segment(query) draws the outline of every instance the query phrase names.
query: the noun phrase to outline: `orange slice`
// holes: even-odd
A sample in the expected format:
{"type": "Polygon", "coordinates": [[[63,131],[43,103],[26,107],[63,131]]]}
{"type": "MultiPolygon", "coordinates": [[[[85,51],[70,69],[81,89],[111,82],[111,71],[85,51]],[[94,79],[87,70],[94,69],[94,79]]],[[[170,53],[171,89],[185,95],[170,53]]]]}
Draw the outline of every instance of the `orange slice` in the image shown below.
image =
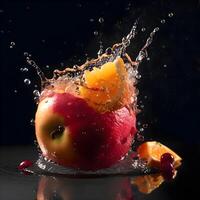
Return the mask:
{"type": "Polygon", "coordinates": [[[162,175],[160,174],[150,174],[152,175],[139,176],[134,178],[131,182],[132,184],[137,186],[138,189],[141,193],[148,194],[150,193],[160,186],[164,181],[164,179],[162,175]]]}
{"type": "Polygon", "coordinates": [[[109,62],[103,65],[99,68],[94,67],[92,71],[88,71],[88,70],[84,72],[84,83],[83,85],[79,87],[80,95],[83,98],[88,102],[88,104],[98,111],[103,112],[116,109],[124,106],[127,102],[126,102],[129,98],[128,96],[129,92],[128,79],[128,75],[123,60],[119,57],[118,56],[114,62],[109,62]]]}
{"type": "Polygon", "coordinates": [[[151,142],[146,142],[142,144],[138,147],[137,152],[140,158],[147,161],[147,164],[152,167],[159,168],[160,166],[160,159],[163,153],[169,153],[173,155],[174,159],[174,167],[176,168],[180,166],[182,158],[169,148],[162,144],[158,142],[154,141],[149,141],[151,142]]]}

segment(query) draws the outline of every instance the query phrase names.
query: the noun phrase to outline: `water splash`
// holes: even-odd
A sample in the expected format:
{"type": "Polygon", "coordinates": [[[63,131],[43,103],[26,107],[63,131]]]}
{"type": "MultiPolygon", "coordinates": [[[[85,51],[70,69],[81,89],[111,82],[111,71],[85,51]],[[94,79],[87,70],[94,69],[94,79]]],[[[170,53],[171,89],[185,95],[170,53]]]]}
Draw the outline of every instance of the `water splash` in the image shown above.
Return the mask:
{"type": "Polygon", "coordinates": [[[140,51],[136,59],[137,64],[138,63],[137,65],[139,65],[144,59],[148,57],[147,48],[149,47],[153,40],[153,38],[157,31],[159,31],[159,27],[156,27],[150,34],[150,35],[147,39],[145,44],[140,51]]]}
{"type": "Polygon", "coordinates": [[[40,68],[36,63],[36,62],[28,57],[26,59],[27,63],[33,67],[36,71],[38,76],[40,77],[41,83],[41,88],[45,88],[44,87],[46,83],[47,79],[44,74],[42,70],[40,68]]]}
{"type": "Polygon", "coordinates": [[[61,175],[78,177],[83,176],[87,177],[88,176],[92,176],[97,177],[95,176],[99,176],[126,175],[134,175],[147,174],[152,172],[152,169],[149,168],[143,160],[135,159],[131,156],[135,152],[131,152],[116,164],[111,167],[105,169],[101,169],[96,171],[85,171],[83,170],[64,167],[55,163],[50,160],[49,160],[41,155],[40,156],[36,163],[31,167],[26,169],[28,172],[38,174],[57,175],[61,175]]]}
{"type": "MultiPolygon", "coordinates": [[[[136,57],[135,61],[132,61],[128,54],[126,52],[128,46],[130,46],[131,42],[135,37],[137,33],[137,26],[138,22],[136,21],[129,32],[126,37],[123,37],[121,42],[113,45],[112,47],[108,47],[103,53],[103,46],[101,42],[101,52],[98,53],[98,58],[94,59],[88,60],[82,65],[75,65],[72,67],[66,67],[63,71],[58,70],[54,70],[53,75],[51,79],[46,78],[45,75],[40,68],[27,52],[24,53],[27,63],[35,69],[37,73],[41,80],[41,92],[38,90],[34,90],[33,93],[37,101],[39,97],[42,99],[46,92],[52,93],[57,89],[72,93],[79,96],[78,87],[83,84],[83,75],[86,69],[87,70],[91,71],[94,67],[99,68],[104,64],[108,62],[113,62],[117,57],[121,57],[124,61],[128,74],[129,81],[132,88],[137,84],[137,80],[141,78],[141,76],[138,72],[138,67],[144,59],[148,58],[147,48],[150,46],[157,31],[159,31],[159,27],[157,27],[151,32],[144,45],[141,49],[136,57]]],[[[128,156],[121,160],[115,165],[111,168],[99,170],[94,172],[90,171],[84,171],[63,167],[52,162],[41,156],[32,170],[33,173],[43,173],[77,175],[94,175],[129,174],[134,173],[138,171],[143,173],[148,171],[146,164],[140,160],[135,160],[128,156]]],[[[134,95],[131,96],[131,109],[135,109],[138,113],[137,104],[137,96],[140,91],[134,88],[134,95]]],[[[136,139],[140,142],[144,140],[142,133],[144,130],[144,128],[140,128],[137,135],[136,139]]],[[[99,34],[96,30],[93,35],[97,35],[99,34]]]]}

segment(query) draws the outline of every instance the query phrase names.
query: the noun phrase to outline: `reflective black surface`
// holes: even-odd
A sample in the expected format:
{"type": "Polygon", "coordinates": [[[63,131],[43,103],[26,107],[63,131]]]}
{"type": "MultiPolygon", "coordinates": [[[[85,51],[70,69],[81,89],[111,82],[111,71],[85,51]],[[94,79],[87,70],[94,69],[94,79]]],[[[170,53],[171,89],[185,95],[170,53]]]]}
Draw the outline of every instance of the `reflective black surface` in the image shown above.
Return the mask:
{"type": "Polygon", "coordinates": [[[9,146],[0,148],[0,199],[4,199],[8,200],[15,199],[25,200],[30,199],[35,199],[39,200],[44,199],[48,200],[81,199],[106,199],[104,200],[118,199],[128,200],[155,199],[169,200],[176,199],[184,199],[191,198],[197,194],[198,188],[197,181],[198,183],[198,165],[197,160],[199,157],[199,146],[191,145],[184,145],[176,144],[183,159],[183,163],[178,172],[176,178],[170,182],[160,181],[163,183],[149,194],[145,194],[146,188],[145,184],[150,184],[150,182],[146,182],[143,186],[138,186],[139,182],[143,181],[148,179],[141,176],[134,177],[128,176],[118,176],[95,178],[72,178],[35,175],[25,175],[20,173],[17,169],[17,165],[23,160],[28,159],[34,161],[37,159],[37,152],[35,147],[27,146],[9,146]]]}

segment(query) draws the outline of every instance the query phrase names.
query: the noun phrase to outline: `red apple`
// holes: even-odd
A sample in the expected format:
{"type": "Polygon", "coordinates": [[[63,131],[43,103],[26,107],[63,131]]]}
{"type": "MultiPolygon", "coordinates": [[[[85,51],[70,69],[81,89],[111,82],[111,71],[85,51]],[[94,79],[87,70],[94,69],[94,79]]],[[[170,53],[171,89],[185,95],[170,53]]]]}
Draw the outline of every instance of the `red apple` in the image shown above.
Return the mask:
{"type": "Polygon", "coordinates": [[[124,156],[129,151],[132,140],[136,132],[136,120],[135,113],[131,112],[125,107],[112,112],[100,113],[96,111],[87,104],[84,99],[75,96],[68,93],[54,93],[46,97],[41,100],[38,106],[35,119],[36,131],[36,136],[43,155],[49,159],[54,161],[63,166],[77,168],[85,170],[95,170],[108,167],[114,164],[124,156]]]}

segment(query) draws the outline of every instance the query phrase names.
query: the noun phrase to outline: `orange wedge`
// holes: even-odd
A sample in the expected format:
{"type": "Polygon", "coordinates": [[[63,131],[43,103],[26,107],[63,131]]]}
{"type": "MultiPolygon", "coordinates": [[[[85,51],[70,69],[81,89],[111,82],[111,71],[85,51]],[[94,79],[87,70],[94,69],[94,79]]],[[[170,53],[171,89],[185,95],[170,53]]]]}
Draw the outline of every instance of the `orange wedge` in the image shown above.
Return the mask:
{"type": "Polygon", "coordinates": [[[176,168],[180,166],[182,158],[169,148],[162,144],[158,142],[154,141],[149,141],[151,142],[146,142],[142,144],[138,147],[137,152],[140,158],[144,160],[148,162],[146,163],[151,167],[160,168],[160,159],[162,155],[162,154],[167,153],[171,153],[174,158],[174,167],[176,168]]]}
{"type": "Polygon", "coordinates": [[[130,97],[129,96],[128,75],[123,61],[121,57],[117,57],[114,62],[109,62],[103,65],[99,68],[94,67],[92,71],[88,71],[88,70],[84,72],[84,81],[83,85],[79,87],[80,95],[83,98],[87,101],[89,105],[93,107],[96,111],[104,112],[117,109],[118,108],[123,107],[127,102],[130,97]]]}
{"type": "Polygon", "coordinates": [[[160,174],[150,174],[152,175],[139,176],[134,178],[131,182],[133,185],[136,185],[138,189],[141,193],[148,194],[155,190],[157,188],[163,183],[164,179],[162,175],[160,174]]]}

